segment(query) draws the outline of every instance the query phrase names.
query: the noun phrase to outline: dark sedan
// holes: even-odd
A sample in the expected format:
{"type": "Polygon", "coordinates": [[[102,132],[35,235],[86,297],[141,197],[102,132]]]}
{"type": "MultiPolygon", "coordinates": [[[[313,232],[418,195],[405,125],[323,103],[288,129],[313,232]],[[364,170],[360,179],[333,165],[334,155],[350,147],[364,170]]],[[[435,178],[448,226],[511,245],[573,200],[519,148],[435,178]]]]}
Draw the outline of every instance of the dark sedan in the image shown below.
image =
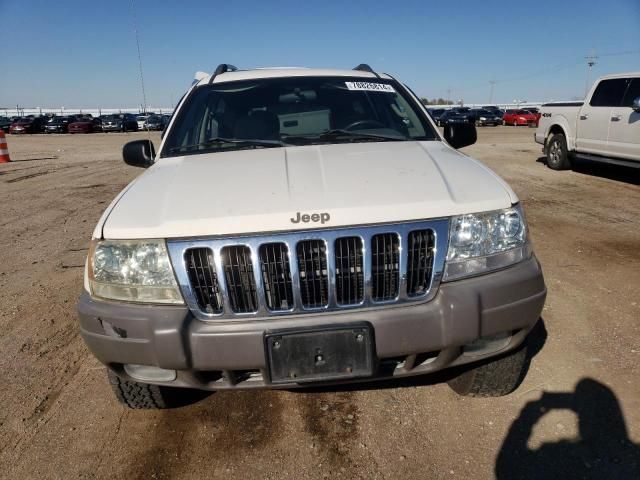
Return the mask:
{"type": "Polygon", "coordinates": [[[428,111],[435,123],[439,126],[440,124],[440,119],[443,114],[445,111],[445,109],[428,109],[428,111]]]}
{"type": "Polygon", "coordinates": [[[8,117],[0,117],[0,129],[1,129],[6,133],[8,133],[12,122],[8,117]]]}
{"type": "Polygon", "coordinates": [[[99,119],[87,118],[81,118],[76,121],[69,124],[68,127],[68,132],[72,134],[81,133],[91,133],[101,131],[101,123],[99,119]]]}
{"type": "Polygon", "coordinates": [[[163,115],[152,115],[145,120],[144,127],[145,130],[162,131],[166,126],[168,122],[168,118],[163,115]]]}
{"type": "Polygon", "coordinates": [[[69,124],[75,122],[76,118],[72,116],[61,116],[59,117],[55,117],[46,123],[44,125],[44,133],[67,133],[69,124]]]}
{"type": "Polygon", "coordinates": [[[472,110],[472,113],[475,119],[476,126],[485,126],[489,125],[494,126],[502,125],[503,122],[502,117],[491,111],[487,110],[472,110]]]}
{"type": "Polygon", "coordinates": [[[130,114],[118,114],[114,115],[107,115],[102,118],[102,132],[115,132],[138,131],[138,124],[134,115],[130,114]]]}
{"type": "Polygon", "coordinates": [[[473,115],[467,110],[461,111],[457,109],[448,109],[442,114],[439,119],[439,125],[441,126],[470,123],[473,123],[474,119],[473,115]]]}

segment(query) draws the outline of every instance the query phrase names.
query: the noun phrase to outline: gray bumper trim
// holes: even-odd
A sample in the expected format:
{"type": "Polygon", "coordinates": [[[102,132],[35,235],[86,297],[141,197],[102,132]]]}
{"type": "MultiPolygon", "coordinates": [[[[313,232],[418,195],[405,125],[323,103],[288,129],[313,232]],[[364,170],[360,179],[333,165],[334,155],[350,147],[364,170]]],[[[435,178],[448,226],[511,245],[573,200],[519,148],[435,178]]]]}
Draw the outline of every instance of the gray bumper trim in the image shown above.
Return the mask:
{"type": "MultiPolygon", "coordinates": [[[[78,304],[81,332],[89,348],[100,361],[117,369],[121,364],[130,363],[152,365],[180,371],[175,385],[202,388],[215,388],[196,380],[193,372],[253,370],[266,372],[263,336],[266,330],[368,321],[374,328],[377,357],[382,359],[434,352],[444,354],[431,363],[428,372],[472,360],[460,355],[460,347],[481,337],[507,331],[521,331],[502,352],[516,347],[539,318],[546,296],[546,290],[539,262],[534,257],[507,269],[478,277],[442,284],[435,298],[427,303],[386,308],[324,314],[306,314],[277,318],[254,319],[244,322],[213,324],[197,320],[185,306],[150,306],[93,300],[85,291],[80,298],[78,304]]],[[[416,369],[412,374],[425,373],[416,369]]],[[[473,357],[478,360],[486,357],[473,357]]]]}

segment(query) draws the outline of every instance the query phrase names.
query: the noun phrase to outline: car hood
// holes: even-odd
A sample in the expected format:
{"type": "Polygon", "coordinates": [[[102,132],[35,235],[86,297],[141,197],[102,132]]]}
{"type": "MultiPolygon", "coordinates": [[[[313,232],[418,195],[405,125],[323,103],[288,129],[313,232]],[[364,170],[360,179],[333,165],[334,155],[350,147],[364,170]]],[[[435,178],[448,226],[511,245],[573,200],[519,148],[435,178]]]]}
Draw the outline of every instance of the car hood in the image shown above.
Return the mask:
{"type": "Polygon", "coordinates": [[[222,152],[163,158],[135,180],[113,201],[96,228],[93,236],[114,239],[167,238],[256,233],[359,225],[445,217],[453,215],[506,208],[517,201],[517,197],[504,181],[479,162],[454,150],[442,141],[425,142],[385,142],[321,145],[222,152]],[[328,214],[295,223],[300,214],[328,214]]]}

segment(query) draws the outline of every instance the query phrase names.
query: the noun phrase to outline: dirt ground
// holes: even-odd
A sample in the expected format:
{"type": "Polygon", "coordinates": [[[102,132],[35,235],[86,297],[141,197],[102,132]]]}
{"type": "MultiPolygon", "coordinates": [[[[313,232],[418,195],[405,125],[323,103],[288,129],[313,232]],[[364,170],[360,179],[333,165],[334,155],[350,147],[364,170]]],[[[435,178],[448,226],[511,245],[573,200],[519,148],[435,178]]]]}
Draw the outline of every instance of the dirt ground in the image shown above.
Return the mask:
{"type": "Polygon", "coordinates": [[[147,134],[39,135],[7,138],[13,163],[0,165],[0,477],[10,479],[41,478],[369,478],[392,479],[463,478],[604,478],[640,478],[640,179],[632,171],[581,165],[568,172],[553,172],[540,161],[540,146],[533,142],[533,130],[523,127],[480,128],[478,144],[464,150],[488,164],[511,184],[526,208],[536,252],[543,266],[549,293],[542,321],[534,332],[529,373],[514,394],[496,399],[458,398],[438,376],[352,389],[299,392],[235,392],[214,394],[193,405],[170,411],[131,411],[119,406],[111,392],[102,366],[89,354],[78,332],[75,303],[82,286],[82,267],[90,235],[104,207],[140,170],[124,165],[120,152],[124,142],[147,134]]]}

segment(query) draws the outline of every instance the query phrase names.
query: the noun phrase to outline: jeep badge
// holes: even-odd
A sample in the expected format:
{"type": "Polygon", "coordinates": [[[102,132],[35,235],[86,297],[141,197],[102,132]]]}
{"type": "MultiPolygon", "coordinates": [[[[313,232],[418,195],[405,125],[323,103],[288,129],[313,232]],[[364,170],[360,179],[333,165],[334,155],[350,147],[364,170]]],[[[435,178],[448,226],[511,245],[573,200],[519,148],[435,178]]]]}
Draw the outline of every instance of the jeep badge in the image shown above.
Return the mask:
{"type": "Polygon", "coordinates": [[[290,218],[290,221],[295,224],[302,222],[306,223],[310,222],[319,222],[322,224],[324,224],[330,220],[330,214],[325,212],[321,213],[305,214],[300,213],[302,212],[296,212],[296,217],[290,218]]]}

